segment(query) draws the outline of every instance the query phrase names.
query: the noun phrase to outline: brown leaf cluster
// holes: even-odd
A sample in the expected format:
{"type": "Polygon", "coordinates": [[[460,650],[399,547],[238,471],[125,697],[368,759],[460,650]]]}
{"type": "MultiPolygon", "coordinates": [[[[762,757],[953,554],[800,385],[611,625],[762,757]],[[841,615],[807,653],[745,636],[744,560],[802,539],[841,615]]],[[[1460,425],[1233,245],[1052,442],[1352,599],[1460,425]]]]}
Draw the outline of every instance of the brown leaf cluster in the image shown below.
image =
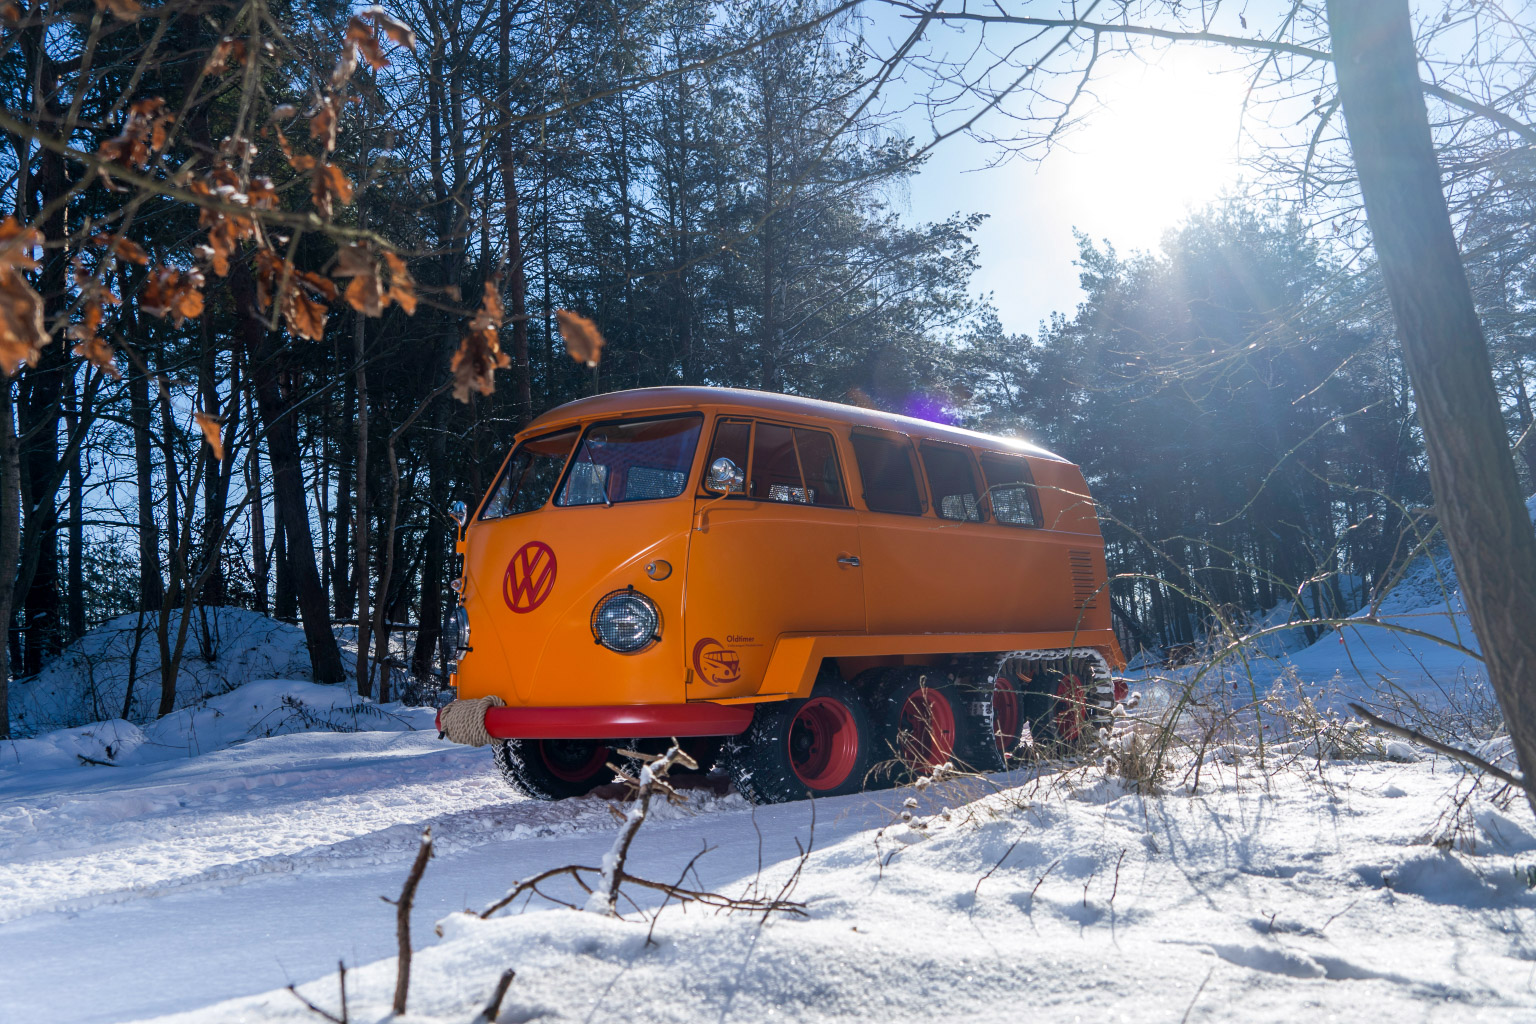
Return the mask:
{"type": "Polygon", "coordinates": [[[574,360],[588,367],[596,367],[601,359],[601,352],[605,342],[595,323],[582,315],[566,310],[557,310],[555,315],[560,333],[569,354],[574,360]]]}
{"type": "Polygon", "coordinates": [[[493,279],[485,283],[482,306],[470,323],[468,332],[462,340],[451,361],[450,369],[454,379],[453,397],[468,404],[472,390],[486,396],[495,392],[493,372],[511,365],[509,357],[500,350],[499,333],[504,314],[499,294],[499,281],[493,279]]]}
{"type": "Polygon", "coordinates": [[[280,298],[278,304],[285,327],[294,335],[315,341],[323,339],[328,304],[337,297],[338,289],[329,279],[319,274],[296,269],[291,262],[266,249],[259,249],[256,253],[258,304],[264,312],[272,307],[275,295],[280,298]]]}
{"type": "Polygon", "coordinates": [[[98,148],[97,155],[105,160],[130,169],[143,169],[147,167],[152,156],[165,148],[169,138],[169,129],[175,118],[166,108],[165,100],[157,96],[136,101],[131,105],[120,134],[114,138],[103,141],[98,148]]]}
{"type": "MultiPolygon", "coordinates": [[[[66,335],[78,342],[70,354],[81,357],[115,380],[121,379],[112,345],[101,335],[105,304],[118,305],[121,301],[100,278],[86,269],[82,256],[77,253],[72,262],[72,274],[75,286],[81,293],[81,320],[66,328],[66,335]]],[[[144,265],[148,263],[148,255],[136,243],[120,236],[97,234],[90,239],[94,244],[106,247],[108,255],[144,265]]],[[[110,257],[97,269],[110,268],[113,261],[110,257]]]]}
{"type": "Polygon", "coordinates": [[[336,268],[332,272],[333,278],[352,278],[343,295],[352,308],[371,317],[379,317],[392,301],[408,315],[414,315],[417,303],[414,282],[403,259],[393,252],[385,251],[380,254],[382,264],[365,245],[352,244],[338,251],[336,268]]]}
{"type": "Polygon", "coordinates": [[[169,317],[178,328],[188,319],[199,317],[205,308],[202,291],[205,281],[204,275],[195,270],[181,270],[169,267],[160,267],[150,273],[140,299],[140,307],[150,314],[164,318],[169,317]]]}
{"type": "Polygon", "coordinates": [[[205,68],[207,74],[219,74],[231,69],[243,66],[246,62],[248,54],[246,40],[225,36],[213,49],[205,68]]]}
{"type": "Polygon", "coordinates": [[[128,21],[137,20],[143,13],[142,6],[135,0],[95,0],[95,4],[98,9],[105,12],[109,12],[121,20],[128,21]]]}
{"type": "Polygon", "coordinates": [[[23,12],[22,7],[17,3],[8,0],[0,5],[0,22],[13,26],[20,23],[23,12]]]}
{"type": "MultiPolygon", "coordinates": [[[[199,256],[217,276],[227,276],[229,269],[229,262],[242,240],[258,238],[255,216],[203,205],[199,212],[199,226],[208,230],[208,243],[195,249],[199,256]]],[[[221,163],[215,166],[200,179],[190,183],[189,188],[193,193],[225,204],[260,209],[271,209],[277,204],[277,194],[270,179],[256,175],[246,187],[237,172],[226,164],[221,163]]]]}
{"type": "MultiPolygon", "coordinates": [[[[318,212],[327,219],[331,216],[336,202],[346,205],[351,203],[353,198],[353,184],[340,168],[322,159],[318,160],[313,156],[295,153],[285,135],[279,129],[277,133],[280,149],[291,166],[300,173],[312,172],[312,200],[318,212]]],[[[330,130],[334,135],[334,126],[330,130]]]]}
{"type": "Polygon", "coordinates": [[[8,216],[0,225],[0,366],[7,375],[14,375],[23,364],[35,364],[49,339],[44,322],[42,300],[20,272],[38,267],[29,250],[42,244],[43,238],[38,230],[20,225],[15,216],[8,216]]]}
{"type": "Polygon", "coordinates": [[[194,421],[202,432],[216,460],[222,461],[224,454],[224,449],[221,434],[221,425],[218,419],[211,414],[201,411],[194,411],[194,421]]]}

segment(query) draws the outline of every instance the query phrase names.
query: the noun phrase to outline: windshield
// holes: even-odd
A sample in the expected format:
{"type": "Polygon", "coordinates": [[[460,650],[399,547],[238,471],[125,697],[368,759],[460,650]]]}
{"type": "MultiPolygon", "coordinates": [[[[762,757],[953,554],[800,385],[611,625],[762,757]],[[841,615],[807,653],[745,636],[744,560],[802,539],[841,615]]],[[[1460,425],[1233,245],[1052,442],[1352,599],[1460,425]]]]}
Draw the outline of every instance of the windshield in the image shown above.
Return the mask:
{"type": "Polygon", "coordinates": [[[481,519],[501,517],[536,510],[548,501],[577,437],[577,428],[568,429],[532,439],[520,445],[509,462],[482,514],[481,519]]]}
{"type": "Polygon", "coordinates": [[[684,491],[700,433],[702,415],[694,414],[676,417],[595,424],[587,428],[555,503],[562,506],[605,504],[676,497],[684,491]]]}

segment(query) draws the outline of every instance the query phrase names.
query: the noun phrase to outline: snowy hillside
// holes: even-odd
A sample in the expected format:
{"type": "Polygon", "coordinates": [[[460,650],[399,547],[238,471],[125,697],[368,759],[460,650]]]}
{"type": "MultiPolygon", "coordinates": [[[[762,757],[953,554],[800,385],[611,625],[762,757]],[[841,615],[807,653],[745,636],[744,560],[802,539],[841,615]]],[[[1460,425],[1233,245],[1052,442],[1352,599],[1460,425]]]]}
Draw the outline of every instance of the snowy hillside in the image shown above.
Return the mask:
{"type": "MultiPolygon", "coordinates": [[[[93,629],[44,666],[38,675],[14,681],[9,694],[13,735],[26,736],[120,718],[143,724],[155,719],[161,692],[160,656],[155,614],[119,616],[93,629]],[[132,699],[125,711],[131,681],[132,699]]],[[[191,620],[177,679],[176,708],[184,708],[259,679],[308,679],[309,660],[302,629],[235,607],[199,607],[191,620]]],[[[180,611],[169,617],[172,648],[180,625],[180,611]]]]}

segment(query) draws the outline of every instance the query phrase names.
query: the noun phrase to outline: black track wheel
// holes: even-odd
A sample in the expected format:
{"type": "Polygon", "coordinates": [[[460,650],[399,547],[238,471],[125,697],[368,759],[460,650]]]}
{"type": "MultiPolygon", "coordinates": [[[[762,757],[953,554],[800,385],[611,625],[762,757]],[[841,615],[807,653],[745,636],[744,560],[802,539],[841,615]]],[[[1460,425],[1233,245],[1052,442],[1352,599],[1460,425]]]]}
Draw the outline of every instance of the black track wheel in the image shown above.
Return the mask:
{"type": "Polygon", "coordinates": [[[838,677],[825,674],[816,684],[809,698],[757,705],[752,724],[745,733],[729,739],[724,756],[734,786],[748,801],[757,804],[785,802],[804,798],[842,795],[860,790],[871,759],[873,734],[868,713],[857,692],[838,677]]]}
{"type": "Polygon", "coordinates": [[[1021,711],[1022,683],[1006,670],[994,673],[978,667],[963,670],[957,682],[964,727],[957,737],[956,760],[979,771],[1005,770],[1013,766],[1025,723],[1021,711]]]}
{"type": "Polygon", "coordinates": [[[531,798],[549,801],[584,795],[614,779],[614,771],[606,765],[618,756],[608,740],[544,740],[512,739],[492,741],[494,760],[504,778],[514,789],[531,798]]]}
{"type": "Polygon", "coordinates": [[[1092,683],[1091,672],[1087,665],[1074,665],[1067,667],[1043,667],[1025,681],[1020,705],[1023,718],[1028,723],[1037,756],[1049,756],[1075,753],[1085,747],[1093,733],[1089,687],[1092,683]]]}
{"type": "Polygon", "coordinates": [[[904,667],[886,670],[880,682],[873,708],[877,732],[878,756],[894,767],[893,777],[897,780],[924,773],[947,762],[970,762],[966,755],[985,737],[984,726],[972,721],[962,689],[949,671],[939,668],[904,667]]]}

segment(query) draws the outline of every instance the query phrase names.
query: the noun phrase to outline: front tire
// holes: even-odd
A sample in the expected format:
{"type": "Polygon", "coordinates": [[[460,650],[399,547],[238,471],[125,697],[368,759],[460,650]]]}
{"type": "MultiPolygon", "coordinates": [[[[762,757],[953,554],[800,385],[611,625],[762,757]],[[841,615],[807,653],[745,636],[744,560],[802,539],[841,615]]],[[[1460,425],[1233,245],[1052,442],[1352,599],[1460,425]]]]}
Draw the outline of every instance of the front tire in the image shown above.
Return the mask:
{"type": "Polygon", "coordinates": [[[503,777],[515,790],[530,798],[550,801],[586,795],[599,786],[612,781],[616,776],[607,763],[617,756],[608,741],[590,740],[544,740],[512,739],[494,741],[492,745],[495,762],[503,777]]]}
{"type": "Polygon", "coordinates": [[[870,762],[872,732],[869,715],[856,692],[840,678],[825,676],[815,685],[810,698],[758,705],[750,728],[729,742],[726,759],[733,784],[746,799],[755,804],[786,802],[803,798],[845,795],[859,790],[870,762]]]}

